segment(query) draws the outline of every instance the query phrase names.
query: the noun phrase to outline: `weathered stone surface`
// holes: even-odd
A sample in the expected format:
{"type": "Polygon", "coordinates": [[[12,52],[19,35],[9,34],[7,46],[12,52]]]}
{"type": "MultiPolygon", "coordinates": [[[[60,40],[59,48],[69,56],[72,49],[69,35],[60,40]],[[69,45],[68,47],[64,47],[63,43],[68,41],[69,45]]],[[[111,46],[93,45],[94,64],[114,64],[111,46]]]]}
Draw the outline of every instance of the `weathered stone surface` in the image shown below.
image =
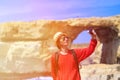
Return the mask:
{"type": "Polygon", "coordinates": [[[50,57],[52,53],[51,54],[49,50],[48,52],[49,48],[48,47],[43,45],[45,43],[43,42],[38,41],[32,42],[25,42],[22,41],[18,42],[10,42],[12,43],[5,42],[1,42],[0,45],[1,46],[0,49],[0,63],[1,63],[0,67],[0,71],[3,72],[14,72],[25,73],[35,71],[45,72],[50,70],[50,62],[48,62],[48,60],[50,57]]]}
{"type": "Polygon", "coordinates": [[[16,41],[23,40],[29,40],[27,41],[34,40],[32,41],[37,40],[43,40],[47,39],[52,38],[54,34],[58,31],[62,31],[68,33],[68,35],[72,37],[72,39],[75,39],[76,37],[81,31],[86,30],[92,27],[95,28],[104,27],[117,28],[119,29],[118,21],[120,19],[115,17],[113,20],[108,18],[83,18],[79,19],[79,18],[74,19],[70,19],[58,21],[56,21],[48,20],[50,21],[44,20],[29,22],[12,22],[0,24],[0,39],[3,41],[8,41],[12,40],[16,41]]]}
{"type": "Polygon", "coordinates": [[[91,65],[83,66],[81,70],[80,69],[81,73],[82,80],[119,80],[120,78],[120,65],[116,64],[112,65],[98,64],[95,64],[91,65]]]}
{"type": "MultiPolygon", "coordinates": [[[[95,18],[78,18],[74,19],[58,20],[43,20],[28,22],[15,22],[1,23],[0,26],[0,72],[7,73],[22,73],[40,72],[39,74],[39,75],[43,75],[41,72],[50,72],[50,58],[52,53],[56,50],[57,50],[52,39],[53,35],[58,31],[66,32],[72,39],[73,41],[78,35],[78,34],[85,30],[87,30],[91,28],[94,28],[99,38],[100,42],[102,46],[100,49],[96,49],[99,47],[96,48],[95,55],[97,55],[98,56],[90,57],[88,60],[87,64],[90,63],[89,59],[90,60],[94,58],[94,62],[96,63],[100,63],[100,59],[102,58],[101,63],[103,60],[103,63],[112,63],[112,64],[116,63],[116,59],[117,55],[120,56],[120,31],[120,16],[115,16],[113,17],[95,18]],[[102,57],[101,55],[102,53],[102,57]]],[[[98,79],[100,76],[91,76],[95,79],[92,80],[100,80],[98,79]]],[[[101,76],[101,80],[103,80],[103,78],[106,78],[107,80],[107,77],[103,75],[101,75],[101,76]]],[[[98,71],[102,70],[101,67],[98,71]]],[[[116,75],[116,74],[117,73],[113,74],[116,75]]],[[[109,74],[104,74],[107,75],[109,74]]]]}
{"type": "MultiPolygon", "coordinates": [[[[81,77],[82,80],[119,80],[120,78],[120,65],[118,64],[111,65],[99,64],[91,64],[93,65],[88,65],[82,66],[82,69],[80,69],[81,77]]],[[[38,72],[33,72],[35,73],[30,73],[26,74],[22,73],[25,75],[19,74],[15,74],[15,73],[11,75],[10,73],[8,76],[6,76],[4,75],[0,77],[1,80],[12,80],[10,79],[17,80],[25,80],[25,78],[29,78],[35,76],[33,77],[38,77],[40,76],[36,73],[38,72]]],[[[50,80],[52,80],[51,78],[50,80]]]]}

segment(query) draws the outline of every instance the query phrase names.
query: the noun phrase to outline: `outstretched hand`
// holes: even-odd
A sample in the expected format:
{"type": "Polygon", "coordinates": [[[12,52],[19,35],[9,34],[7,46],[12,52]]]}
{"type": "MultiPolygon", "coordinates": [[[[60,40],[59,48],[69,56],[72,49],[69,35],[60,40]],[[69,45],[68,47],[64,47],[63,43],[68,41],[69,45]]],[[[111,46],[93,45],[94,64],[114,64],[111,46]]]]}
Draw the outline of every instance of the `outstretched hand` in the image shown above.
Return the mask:
{"type": "Polygon", "coordinates": [[[89,32],[90,36],[91,34],[92,39],[96,39],[96,33],[94,29],[90,29],[89,32]]]}

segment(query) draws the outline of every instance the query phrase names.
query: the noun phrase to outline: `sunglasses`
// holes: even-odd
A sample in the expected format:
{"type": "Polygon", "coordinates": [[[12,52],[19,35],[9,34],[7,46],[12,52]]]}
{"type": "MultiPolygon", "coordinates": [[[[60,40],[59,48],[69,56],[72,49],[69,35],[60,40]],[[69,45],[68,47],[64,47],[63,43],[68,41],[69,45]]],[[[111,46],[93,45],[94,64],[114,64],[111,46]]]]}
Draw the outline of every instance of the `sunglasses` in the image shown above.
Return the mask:
{"type": "Polygon", "coordinates": [[[65,36],[61,36],[60,41],[70,40],[69,39],[69,37],[65,36]]]}

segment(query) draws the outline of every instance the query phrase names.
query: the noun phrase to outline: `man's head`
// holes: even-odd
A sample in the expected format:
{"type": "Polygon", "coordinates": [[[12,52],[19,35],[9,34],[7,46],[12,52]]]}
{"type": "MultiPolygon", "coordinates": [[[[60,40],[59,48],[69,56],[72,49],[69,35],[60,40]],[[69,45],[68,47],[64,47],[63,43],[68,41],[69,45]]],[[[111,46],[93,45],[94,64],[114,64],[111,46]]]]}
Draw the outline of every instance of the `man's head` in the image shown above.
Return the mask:
{"type": "Polygon", "coordinates": [[[60,46],[68,46],[70,41],[70,39],[66,33],[61,32],[57,32],[54,36],[53,38],[56,44],[59,49],[62,47],[60,46]]]}

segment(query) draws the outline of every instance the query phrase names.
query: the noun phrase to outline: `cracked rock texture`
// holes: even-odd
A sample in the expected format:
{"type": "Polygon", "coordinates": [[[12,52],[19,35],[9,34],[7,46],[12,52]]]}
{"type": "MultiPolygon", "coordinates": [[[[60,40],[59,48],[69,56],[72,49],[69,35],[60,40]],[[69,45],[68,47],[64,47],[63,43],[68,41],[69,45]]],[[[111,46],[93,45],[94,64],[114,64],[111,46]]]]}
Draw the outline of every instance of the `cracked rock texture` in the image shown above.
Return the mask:
{"type": "MultiPolygon", "coordinates": [[[[5,73],[23,73],[42,72],[38,75],[43,75],[42,71],[43,72],[50,72],[50,58],[52,53],[57,50],[57,49],[54,44],[53,39],[52,39],[54,34],[58,31],[66,32],[71,38],[73,40],[83,31],[88,30],[92,28],[96,30],[94,31],[97,33],[100,44],[96,49],[94,56],[89,59],[88,60],[87,64],[90,64],[90,59],[93,59],[95,63],[111,64],[115,64],[120,61],[116,60],[120,58],[120,16],[118,15],[119,16],[103,17],[99,17],[81,18],[77,18],[61,20],[42,20],[27,22],[13,22],[1,23],[0,26],[0,72],[5,73]]],[[[107,71],[111,73],[109,70],[107,71]]],[[[87,65],[86,68],[87,70],[87,65]]]]}

